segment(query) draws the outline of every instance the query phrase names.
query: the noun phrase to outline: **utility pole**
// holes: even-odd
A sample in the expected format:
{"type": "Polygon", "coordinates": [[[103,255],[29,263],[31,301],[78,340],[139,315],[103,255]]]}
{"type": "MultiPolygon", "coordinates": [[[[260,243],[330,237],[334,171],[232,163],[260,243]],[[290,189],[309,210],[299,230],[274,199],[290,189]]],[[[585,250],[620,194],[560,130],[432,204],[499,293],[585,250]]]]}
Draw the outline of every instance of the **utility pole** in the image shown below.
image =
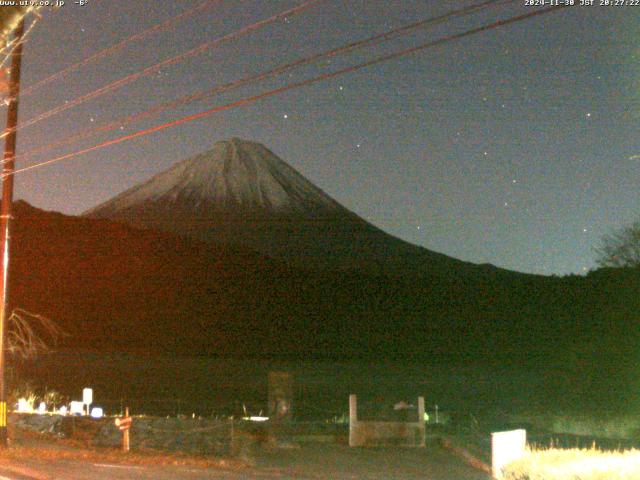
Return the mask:
{"type": "Polygon", "coordinates": [[[6,447],[8,443],[7,422],[7,396],[5,380],[5,348],[8,317],[8,291],[9,269],[10,239],[10,221],[12,217],[12,210],[17,126],[18,110],[18,99],[20,84],[20,77],[22,50],[22,39],[24,32],[24,21],[22,18],[13,34],[17,44],[12,54],[11,69],[9,83],[9,100],[7,116],[7,133],[3,160],[2,177],[2,202],[0,208],[0,249],[2,268],[0,275],[0,447],[6,447]]]}

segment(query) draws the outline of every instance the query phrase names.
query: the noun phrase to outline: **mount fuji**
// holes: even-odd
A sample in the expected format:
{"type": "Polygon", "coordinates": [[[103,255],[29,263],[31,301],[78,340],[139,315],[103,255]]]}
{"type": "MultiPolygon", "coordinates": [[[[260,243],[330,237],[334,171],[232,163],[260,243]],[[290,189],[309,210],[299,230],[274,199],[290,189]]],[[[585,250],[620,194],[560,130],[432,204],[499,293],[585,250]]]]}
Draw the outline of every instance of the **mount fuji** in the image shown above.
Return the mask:
{"type": "Polygon", "coordinates": [[[341,205],[261,144],[235,138],[216,143],[211,150],[180,162],[163,172],[84,213],[88,217],[117,220],[139,228],[165,231],[211,243],[247,246],[263,254],[298,265],[336,269],[364,269],[368,271],[429,271],[453,268],[468,268],[472,265],[403,241],[384,232],[341,205]]]}

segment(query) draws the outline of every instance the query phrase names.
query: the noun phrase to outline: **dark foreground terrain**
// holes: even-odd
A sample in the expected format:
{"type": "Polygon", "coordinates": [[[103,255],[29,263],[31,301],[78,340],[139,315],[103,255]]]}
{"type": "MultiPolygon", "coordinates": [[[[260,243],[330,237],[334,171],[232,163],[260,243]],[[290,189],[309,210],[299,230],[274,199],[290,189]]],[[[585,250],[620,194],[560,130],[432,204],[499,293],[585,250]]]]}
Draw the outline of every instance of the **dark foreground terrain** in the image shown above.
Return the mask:
{"type": "MultiPolygon", "coordinates": [[[[422,269],[305,269],[268,258],[243,247],[217,246],[149,230],[139,230],[107,220],[72,217],[36,209],[23,202],[16,203],[11,280],[11,305],[51,318],[68,334],[58,339],[58,348],[75,351],[161,353],[215,357],[362,359],[430,360],[439,356],[455,356],[473,364],[498,359],[505,365],[530,361],[565,363],[592,376],[594,367],[616,355],[630,359],[637,352],[640,303],[640,272],[633,270],[601,270],[584,277],[555,278],[521,274],[486,266],[455,263],[451,269],[425,263],[422,269]]],[[[637,377],[628,364],[617,366],[615,375],[637,377]]]]}
{"type": "Polygon", "coordinates": [[[490,476],[468,466],[447,451],[436,445],[430,445],[422,449],[396,448],[355,449],[338,445],[308,445],[295,448],[263,450],[252,454],[251,462],[217,460],[217,465],[202,466],[203,461],[178,459],[173,466],[170,459],[166,463],[153,456],[146,458],[136,454],[132,462],[126,455],[113,452],[92,451],[77,447],[45,443],[41,440],[21,440],[12,453],[0,453],[0,478],[20,480],[26,479],[89,480],[152,479],[156,480],[229,479],[344,479],[383,480],[389,479],[468,480],[485,480],[490,476]]]}

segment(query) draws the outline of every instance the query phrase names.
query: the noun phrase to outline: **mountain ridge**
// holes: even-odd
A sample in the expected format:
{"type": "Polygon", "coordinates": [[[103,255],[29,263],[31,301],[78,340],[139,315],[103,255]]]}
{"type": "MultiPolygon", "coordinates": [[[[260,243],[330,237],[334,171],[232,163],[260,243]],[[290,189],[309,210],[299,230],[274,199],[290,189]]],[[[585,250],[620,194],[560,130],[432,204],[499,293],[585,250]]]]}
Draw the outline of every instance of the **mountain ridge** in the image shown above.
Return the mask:
{"type": "Polygon", "coordinates": [[[446,268],[499,269],[495,266],[477,265],[417,246],[388,234],[338,203],[263,145],[234,137],[230,140],[216,142],[211,150],[181,161],[162,172],[82,214],[87,217],[122,221],[135,227],[162,230],[216,244],[239,244],[253,249],[263,254],[301,266],[336,269],[364,269],[375,272],[390,272],[398,275],[446,268]]]}

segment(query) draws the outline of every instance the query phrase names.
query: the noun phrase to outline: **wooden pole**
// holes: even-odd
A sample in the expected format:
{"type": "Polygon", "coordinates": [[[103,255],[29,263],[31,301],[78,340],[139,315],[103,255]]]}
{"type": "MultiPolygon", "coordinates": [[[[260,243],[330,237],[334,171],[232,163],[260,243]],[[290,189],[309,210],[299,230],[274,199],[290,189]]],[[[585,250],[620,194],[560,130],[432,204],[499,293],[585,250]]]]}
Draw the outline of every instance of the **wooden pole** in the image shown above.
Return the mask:
{"type": "Polygon", "coordinates": [[[12,217],[12,210],[16,143],[17,137],[16,133],[18,114],[18,98],[20,86],[20,76],[22,52],[22,39],[24,32],[24,20],[21,19],[13,35],[17,43],[12,55],[11,70],[9,84],[9,102],[8,106],[6,135],[2,173],[2,202],[0,208],[0,256],[2,263],[2,271],[0,275],[0,447],[6,447],[8,443],[6,389],[4,373],[5,367],[5,348],[7,324],[9,316],[8,299],[9,266],[10,246],[10,221],[12,217]]]}
{"type": "MultiPolygon", "coordinates": [[[[123,451],[125,452],[129,452],[130,450],[130,427],[129,427],[123,430],[123,438],[122,443],[123,451]]],[[[129,418],[129,407],[125,407],[125,418],[129,418]]]]}

